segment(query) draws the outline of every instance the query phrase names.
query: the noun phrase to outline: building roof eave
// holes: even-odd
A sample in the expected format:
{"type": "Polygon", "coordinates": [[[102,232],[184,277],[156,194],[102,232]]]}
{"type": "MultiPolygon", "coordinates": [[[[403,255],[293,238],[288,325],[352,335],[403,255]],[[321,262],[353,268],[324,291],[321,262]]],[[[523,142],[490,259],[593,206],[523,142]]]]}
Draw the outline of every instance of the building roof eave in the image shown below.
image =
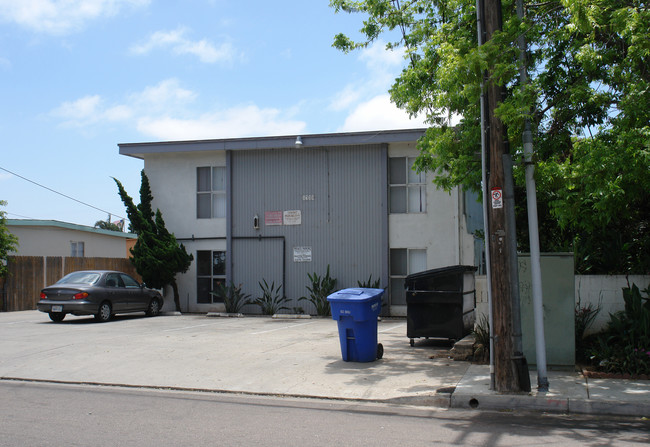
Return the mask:
{"type": "Polygon", "coordinates": [[[266,150],[288,148],[294,148],[297,137],[301,138],[302,148],[315,147],[324,147],[379,144],[416,141],[425,134],[426,128],[418,128],[414,129],[386,130],[323,134],[299,134],[287,136],[256,137],[244,138],[176,141],[125,143],[118,144],[120,154],[142,159],[146,154],[163,153],[222,151],[255,150],[266,150]]]}

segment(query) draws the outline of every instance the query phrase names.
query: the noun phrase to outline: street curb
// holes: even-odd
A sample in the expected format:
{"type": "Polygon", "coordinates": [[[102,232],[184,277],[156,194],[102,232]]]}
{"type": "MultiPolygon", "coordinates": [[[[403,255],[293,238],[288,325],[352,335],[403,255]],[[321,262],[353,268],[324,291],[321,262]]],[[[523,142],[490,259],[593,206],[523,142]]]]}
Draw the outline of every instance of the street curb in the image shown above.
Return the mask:
{"type": "Polygon", "coordinates": [[[119,388],[136,390],[165,391],[192,393],[202,393],[215,395],[248,397],[253,398],[275,398],[326,403],[330,406],[345,406],[348,410],[354,406],[366,407],[372,405],[377,413],[395,413],[397,408],[402,408],[402,415],[406,410],[414,413],[425,412],[430,415],[430,412],[449,409],[448,398],[432,396],[406,397],[387,399],[371,399],[319,396],[299,394],[257,392],[220,389],[168,386],[146,385],[85,381],[71,381],[44,379],[34,379],[19,377],[1,376],[0,381],[71,386],[85,386],[110,389],[111,388],[119,388]]]}
{"type": "Polygon", "coordinates": [[[589,400],[569,398],[550,398],[538,396],[524,395],[474,394],[453,393],[450,400],[450,408],[455,409],[500,410],[516,411],[520,410],[549,412],[600,415],[636,416],[650,416],[650,403],[644,404],[611,401],[589,400]]]}
{"type": "Polygon", "coordinates": [[[569,406],[568,399],[564,398],[539,398],[527,395],[495,395],[465,394],[453,393],[450,402],[450,408],[464,409],[509,410],[513,411],[518,410],[559,412],[569,412],[569,406]]]}

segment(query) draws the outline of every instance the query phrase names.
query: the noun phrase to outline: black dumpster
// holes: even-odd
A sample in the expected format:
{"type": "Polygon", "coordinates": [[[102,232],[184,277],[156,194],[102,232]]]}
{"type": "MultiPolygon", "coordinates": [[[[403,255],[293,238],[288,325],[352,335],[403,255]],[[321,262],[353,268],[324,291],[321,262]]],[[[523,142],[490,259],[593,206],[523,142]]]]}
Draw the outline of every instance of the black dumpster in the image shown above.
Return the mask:
{"type": "Polygon", "coordinates": [[[460,265],[429,270],[409,275],[405,280],[407,312],[407,335],[413,347],[415,338],[445,338],[453,340],[460,340],[472,330],[474,325],[476,304],[474,274],[477,267],[460,265]]]}

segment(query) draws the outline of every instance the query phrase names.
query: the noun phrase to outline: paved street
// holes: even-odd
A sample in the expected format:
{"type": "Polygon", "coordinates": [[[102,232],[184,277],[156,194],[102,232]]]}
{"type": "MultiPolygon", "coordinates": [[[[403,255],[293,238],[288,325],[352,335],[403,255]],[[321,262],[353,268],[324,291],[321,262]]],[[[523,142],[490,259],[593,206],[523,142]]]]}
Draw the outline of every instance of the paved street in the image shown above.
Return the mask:
{"type": "Polygon", "coordinates": [[[194,446],[235,445],[258,446],[395,446],[408,445],[413,447],[434,445],[501,446],[545,445],[582,446],[646,446],[650,435],[650,421],[631,420],[614,417],[463,411],[322,400],[232,395],[214,393],[35,383],[1,381],[0,386],[0,421],[0,446],[14,447],[21,446],[166,446],[190,445],[194,446]]]}

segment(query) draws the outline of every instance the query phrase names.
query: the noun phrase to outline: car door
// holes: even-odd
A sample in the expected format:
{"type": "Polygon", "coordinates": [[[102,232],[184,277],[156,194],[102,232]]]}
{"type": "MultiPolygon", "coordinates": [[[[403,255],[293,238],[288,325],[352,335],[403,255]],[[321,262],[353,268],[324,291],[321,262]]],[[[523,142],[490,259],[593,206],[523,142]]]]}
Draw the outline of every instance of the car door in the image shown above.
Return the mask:
{"type": "Polygon", "coordinates": [[[148,305],[148,299],[143,289],[137,280],[126,274],[122,273],[119,275],[125,286],[125,290],[128,297],[128,309],[132,311],[139,310],[146,310],[148,305]]]}
{"type": "Polygon", "coordinates": [[[113,312],[119,312],[128,310],[128,298],[124,282],[118,273],[107,273],[105,281],[105,285],[108,297],[111,302],[113,312]]]}

